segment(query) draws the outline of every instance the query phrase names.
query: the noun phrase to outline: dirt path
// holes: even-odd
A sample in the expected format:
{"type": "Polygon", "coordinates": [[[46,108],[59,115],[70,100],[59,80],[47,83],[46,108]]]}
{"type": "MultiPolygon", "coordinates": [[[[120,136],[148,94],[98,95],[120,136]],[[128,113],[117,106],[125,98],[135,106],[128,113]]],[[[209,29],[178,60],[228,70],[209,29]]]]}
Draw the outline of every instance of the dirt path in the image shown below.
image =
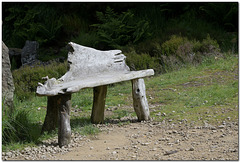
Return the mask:
{"type": "Polygon", "coordinates": [[[188,128],[185,124],[177,125],[166,124],[154,122],[148,122],[146,123],[133,123],[121,126],[117,124],[105,125],[100,127],[103,132],[96,136],[81,142],[81,146],[75,148],[70,152],[63,154],[59,153],[54,156],[56,157],[49,160],[238,160],[238,127],[237,123],[227,123],[224,125],[214,127],[210,125],[206,125],[205,127],[200,127],[188,128]]]}
{"type": "Polygon", "coordinates": [[[33,148],[26,148],[19,152],[12,152],[4,153],[3,160],[239,160],[239,155],[238,148],[239,144],[238,137],[238,122],[223,123],[222,125],[215,126],[205,123],[204,127],[198,126],[189,126],[189,124],[182,122],[178,124],[174,124],[170,122],[157,122],[151,121],[149,122],[136,122],[125,125],[121,123],[113,124],[96,125],[101,131],[97,136],[85,137],[78,134],[72,134],[71,145],[70,143],[67,147],[59,148],[57,144],[57,137],[51,139],[37,147],[33,148]]]}

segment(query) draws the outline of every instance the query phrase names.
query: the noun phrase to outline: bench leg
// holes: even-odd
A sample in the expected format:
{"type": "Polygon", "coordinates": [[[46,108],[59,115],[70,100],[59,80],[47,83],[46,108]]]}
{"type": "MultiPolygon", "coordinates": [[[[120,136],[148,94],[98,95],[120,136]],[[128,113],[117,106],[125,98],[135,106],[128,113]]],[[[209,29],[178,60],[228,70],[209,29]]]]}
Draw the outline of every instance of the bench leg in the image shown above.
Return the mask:
{"type": "Polygon", "coordinates": [[[45,119],[41,132],[42,134],[45,131],[51,132],[51,131],[56,129],[58,125],[58,107],[57,105],[59,98],[60,100],[59,96],[48,96],[47,99],[47,111],[45,119]]]}
{"type": "Polygon", "coordinates": [[[133,103],[134,109],[137,115],[139,121],[145,120],[149,120],[150,119],[149,112],[149,108],[146,96],[145,88],[145,84],[143,79],[136,79],[132,80],[132,89],[133,103]]]}
{"type": "Polygon", "coordinates": [[[58,100],[59,112],[58,111],[59,119],[58,136],[58,143],[60,147],[64,146],[69,144],[71,140],[71,134],[70,117],[71,99],[71,94],[63,94],[65,95],[60,95],[61,100],[58,100]]]}
{"type": "Polygon", "coordinates": [[[105,103],[107,91],[107,85],[102,86],[94,87],[93,90],[94,95],[92,111],[91,118],[91,122],[95,124],[100,124],[104,123],[104,113],[105,103]]]}

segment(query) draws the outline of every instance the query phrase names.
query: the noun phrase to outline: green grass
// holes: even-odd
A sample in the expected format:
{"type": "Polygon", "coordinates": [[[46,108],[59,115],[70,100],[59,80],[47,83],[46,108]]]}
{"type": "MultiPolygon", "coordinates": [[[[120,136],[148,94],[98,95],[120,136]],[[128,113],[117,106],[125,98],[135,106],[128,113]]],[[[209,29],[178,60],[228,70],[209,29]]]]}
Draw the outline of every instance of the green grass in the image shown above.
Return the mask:
{"type": "MultiPolygon", "coordinates": [[[[224,120],[238,122],[238,57],[234,56],[226,56],[226,58],[213,58],[205,59],[203,63],[197,67],[189,66],[180,70],[148,78],[145,79],[147,97],[150,108],[150,116],[156,121],[169,121],[171,118],[171,122],[176,123],[184,121],[197,125],[201,125],[206,122],[213,124],[219,124],[224,120]],[[157,116],[159,112],[166,115],[157,116]]],[[[40,131],[46,114],[47,98],[45,97],[34,97],[30,100],[21,102],[15,97],[14,102],[16,108],[22,115],[26,121],[22,122],[23,126],[27,126],[28,131],[23,132],[30,136],[29,140],[12,140],[6,144],[3,145],[3,151],[19,149],[28,146],[33,146],[45,139],[47,139],[57,135],[57,129],[50,134],[46,134],[40,135],[40,131]]],[[[98,128],[91,124],[90,119],[93,95],[93,90],[89,88],[90,89],[84,89],[79,92],[72,95],[72,110],[81,110],[78,114],[71,112],[71,127],[73,132],[79,132],[84,135],[93,135],[99,133],[98,128]]],[[[131,82],[129,81],[107,86],[108,88],[106,103],[106,108],[117,108],[106,115],[105,119],[119,119],[125,116],[136,116],[132,106],[131,82]]],[[[119,126],[130,122],[122,123],[120,121],[119,126]]],[[[3,117],[3,120],[10,121],[3,117]]],[[[19,117],[17,121],[21,121],[19,117]]]]}
{"type": "Polygon", "coordinates": [[[128,116],[129,115],[129,111],[125,110],[121,110],[119,109],[114,111],[114,116],[112,117],[119,119],[120,119],[125,116],[128,116]]]}
{"type": "Polygon", "coordinates": [[[160,121],[172,119],[172,122],[177,122],[186,119],[190,122],[193,122],[197,124],[201,124],[205,121],[211,122],[212,124],[216,124],[230,117],[230,121],[238,121],[238,57],[230,56],[225,59],[209,60],[197,67],[190,67],[174,72],[155,77],[148,81],[146,85],[148,87],[148,94],[155,97],[148,102],[151,104],[162,104],[154,108],[155,112],[150,110],[151,116],[160,121]],[[159,112],[166,113],[166,116],[156,116],[159,112]]]}
{"type": "Polygon", "coordinates": [[[95,127],[91,124],[89,112],[88,114],[79,118],[80,117],[75,117],[71,118],[71,127],[73,132],[78,132],[83,135],[94,135],[99,133],[99,131],[97,127],[95,127]]]}
{"type": "Polygon", "coordinates": [[[84,89],[82,90],[78,93],[76,93],[72,94],[72,107],[79,108],[83,110],[84,111],[86,111],[91,110],[93,97],[93,90],[89,88],[90,89],[84,89]]]}

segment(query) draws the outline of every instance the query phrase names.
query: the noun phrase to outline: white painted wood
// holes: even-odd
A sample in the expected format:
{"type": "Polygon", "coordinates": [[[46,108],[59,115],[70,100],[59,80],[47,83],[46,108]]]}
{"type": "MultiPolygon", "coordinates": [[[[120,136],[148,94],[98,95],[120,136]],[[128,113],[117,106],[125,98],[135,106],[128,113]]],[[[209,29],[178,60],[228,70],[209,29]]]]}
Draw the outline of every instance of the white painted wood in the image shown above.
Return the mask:
{"type": "Polygon", "coordinates": [[[139,121],[145,120],[149,120],[150,119],[149,108],[146,96],[145,84],[143,79],[136,79],[132,80],[132,87],[133,103],[134,109],[137,115],[139,121]]]}
{"type": "Polygon", "coordinates": [[[154,75],[153,69],[144,70],[138,71],[130,71],[129,67],[126,65],[125,60],[126,56],[122,55],[120,50],[102,51],[87,47],[83,46],[70,42],[69,46],[73,48],[71,52],[68,53],[69,71],[63,76],[57,80],[54,78],[48,79],[48,77],[45,77],[47,80],[43,86],[40,82],[36,92],[38,96],[53,96],[61,94],[78,92],[80,90],[84,88],[94,87],[125,81],[154,75]]]}

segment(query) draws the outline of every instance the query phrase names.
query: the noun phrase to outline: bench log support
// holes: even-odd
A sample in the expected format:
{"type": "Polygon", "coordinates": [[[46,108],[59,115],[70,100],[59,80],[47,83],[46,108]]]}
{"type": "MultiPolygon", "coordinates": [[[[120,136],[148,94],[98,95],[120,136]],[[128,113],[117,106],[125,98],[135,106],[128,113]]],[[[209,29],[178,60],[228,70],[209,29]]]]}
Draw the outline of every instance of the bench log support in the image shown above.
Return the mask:
{"type": "Polygon", "coordinates": [[[149,113],[149,108],[146,96],[145,87],[144,79],[136,79],[132,80],[132,89],[133,103],[134,109],[137,115],[138,119],[138,121],[147,120],[151,119],[150,118],[149,113]]]}
{"type": "Polygon", "coordinates": [[[70,117],[71,101],[71,94],[63,94],[65,95],[49,96],[48,95],[47,108],[47,112],[43,126],[41,132],[42,134],[45,130],[46,131],[50,132],[54,130],[58,127],[58,142],[60,146],[61,147],[70,143],[71,137],[70,117]]]}
{"type": "Polygon", "coordinates": [[[60,95],[61,100],[58,100],[59,112],[58,111],[59,119],[58,136],[58,143],[60,147],[64,146],[69,144],[71,140],[71,133],[70,118],[71,100],[71,94],[63,94],[65,95],[60,95]]]}
{"type": "Polygon", "coordinates": [[[57,101],[61,98],[58,96],[48,96],[47,99],[47,111],[44,123],[42,127],[41,133],[44,133],[42,132],[46,131],[50,132],[56,129],[58,125],[58,107],[57,103],[60,101],[57,101]]]}
{"type": "Polygon", "coordinates": [[[103,86],[94,87],[93,90],[94,96],[93,100],[93,104],[91,118],[91,122],[95,124],[100,124],[104,123],[104,113],[105,103],[107,91],[107,85],[103,85],[103,86]]]}
{"type": "Polygon", "coordinates": [[[149,69],[137,71],[131,71],[125,62],[126,56],[119,50],[100,51],[93,48],[87,47],[71,42],[67,43],[69,48],[68,57],[68,71],[60,79],[44,77],[45,83],[39,83],[36,92],[37,96],[48,96],[47,111],[46,117],[43,125],[42,132],[46,131],[50,132],[58,127],[58,140],[60,147],[69,143],[71,135],[70,120],[71,94],[79,91],[85,88],[93,88],[93,104],[91,118],[91,122],[97,124],[104,123],[104,112],[107,89],[107,85],[120,82],[131,80],[132,84],[133,105],[139,121],[144,120],[149,120],[149,109],[146,96],[144,80],[141,78],[152,76],[154,75],[154,69],[149,69]]]}

